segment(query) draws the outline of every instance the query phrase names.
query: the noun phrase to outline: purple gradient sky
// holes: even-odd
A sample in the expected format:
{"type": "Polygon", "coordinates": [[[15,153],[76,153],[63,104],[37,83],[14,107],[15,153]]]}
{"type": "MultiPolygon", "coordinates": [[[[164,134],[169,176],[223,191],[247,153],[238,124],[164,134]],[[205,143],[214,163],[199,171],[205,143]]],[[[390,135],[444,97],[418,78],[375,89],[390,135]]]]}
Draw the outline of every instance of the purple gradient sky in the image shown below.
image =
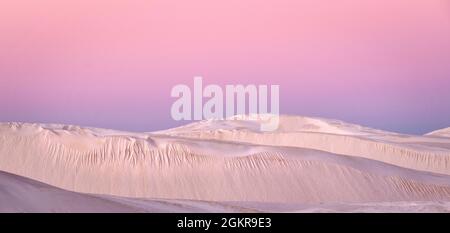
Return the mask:
{"type": "Polygon", "coordinates": [[[18,121],[63,123],[138,131],[147,131],[167,128],[185,123],[170,120],[170,107],[174,99],[170,98],[170,90],[174,85],[184,83],[192,86],[192,77],[198,75],[203,76],[205,84],[280,84],[280,107],[282,113],[334,118],[382,129],[416,134],[450,126],[450,4],[448,0],[326,0],[319,1],[281,0],[238,0],[216,1],[207,0],[179,1],[172,0],[142,1],[28,0],[7,0],[0,3],[0,121],[18,121]]]}

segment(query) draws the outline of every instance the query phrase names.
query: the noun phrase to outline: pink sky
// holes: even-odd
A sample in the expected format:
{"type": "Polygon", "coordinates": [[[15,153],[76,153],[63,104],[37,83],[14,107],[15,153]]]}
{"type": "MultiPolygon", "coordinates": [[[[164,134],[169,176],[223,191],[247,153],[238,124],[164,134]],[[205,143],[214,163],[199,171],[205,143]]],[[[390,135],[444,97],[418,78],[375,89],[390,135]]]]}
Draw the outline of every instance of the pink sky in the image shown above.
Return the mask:
{"type": "Polygon", "coordinates": [[[280,84],[280,109],[282,113],[335,118],[378,128],[410,133],[422,133],[450,125],[450,0],[325,0],[321,1],[277,0],[177,1],[173,0],[141,1],[116,1],[44,0],[38,1],[8,0],[0,2],[0,121],[54,122],[130,130],[147,131],[171,127],[182,123],[171,120],[170,107],[174,99],[170,98],[170,90],[175,85],[184,83],[191,85],[193,76],[202,75],[206,84],[280,84]]]}

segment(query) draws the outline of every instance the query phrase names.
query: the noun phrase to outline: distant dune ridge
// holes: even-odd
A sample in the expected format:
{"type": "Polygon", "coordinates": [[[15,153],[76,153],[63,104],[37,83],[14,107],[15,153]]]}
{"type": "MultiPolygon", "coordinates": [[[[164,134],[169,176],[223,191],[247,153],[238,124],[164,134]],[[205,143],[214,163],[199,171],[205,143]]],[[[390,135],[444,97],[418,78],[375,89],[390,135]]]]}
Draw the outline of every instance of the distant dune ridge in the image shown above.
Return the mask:
{"type": "Polygon", "coordinates": [[[280,128],[273,132],[260,132],[260,121],[230,119],[201,121],[169,130],[147,133],[134,133],[74,126],[50,124],[0,123],[0,171],[8,173],[0,173],[0,211],[25,212],[109,212],[161,211],[166,212],[207,211],[243,212],[248,211],[302,211],[309,212],[336,211],[340,212],[393,211],[448,212],[450,208],[450,129],[439,130],[422,136],[406,135],[378,130],[334,120],[293,116],[280,116],[280,128]],[[52,201],[46,197],[55,193],[83,203],[95,203],[83,209],[84,204],[64,206],[64,200],[52,201]],[[35,186],[43,183],[46,191],[31,195],[35,186]],[[33,190],[25,193],[27,187],[33,190]]]}
{"type": "Polygon", "coordinates": [[[431,132],[425,135],[433,136],[448,137],[450,137],[450,127],[447,128],[438,130],[431,132]]]}

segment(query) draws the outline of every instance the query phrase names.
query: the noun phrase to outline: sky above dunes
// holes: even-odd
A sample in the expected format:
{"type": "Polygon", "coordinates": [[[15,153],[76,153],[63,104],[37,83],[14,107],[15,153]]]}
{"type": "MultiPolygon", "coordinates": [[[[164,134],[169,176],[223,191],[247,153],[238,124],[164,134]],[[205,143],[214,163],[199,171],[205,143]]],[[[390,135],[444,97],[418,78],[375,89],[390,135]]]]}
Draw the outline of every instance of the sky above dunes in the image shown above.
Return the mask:
{"type": "Polygon", "coordinates": [[[280,84],[280,113],[334,118],[377,128],[400,132],[418,134],[450,126],[450,0],[323,0],[319,1],[281,0],[232,0],[222,1],[200,0],[179,1],[173,0],[120,0],[95,0],[40,0],[7,0],[0,3],[0,121],[18,121],[63,123],[138,131],[149,131],[167,128],[186,123],[173,121],[170,115],[170,107],[175,99],[170,97],[170,89],[177,84],[193,85],[193,76],[202,76],[205,84],[280,84]]]}

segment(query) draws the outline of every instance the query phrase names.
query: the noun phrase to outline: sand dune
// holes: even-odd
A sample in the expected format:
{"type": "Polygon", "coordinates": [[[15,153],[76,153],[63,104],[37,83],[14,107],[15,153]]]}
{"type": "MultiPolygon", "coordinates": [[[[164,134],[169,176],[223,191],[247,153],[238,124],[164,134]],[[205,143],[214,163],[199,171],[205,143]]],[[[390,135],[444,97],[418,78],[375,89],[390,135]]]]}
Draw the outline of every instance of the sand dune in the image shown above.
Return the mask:
{"type": "Polygon", "coordinates": [[[130,212],[137,211],[137,208],[130,208],[125,205],[117,203],[91,195],[75,193],[56,188],[45,184],[22,177],[3,172],[0,172],[0,212],[130,212]]]}
{"type": "Polygon", "coordinates": [[[113,196],[85,194],[67,191],[39,182],[33,180],[8,173],[0,172],[0,212],[31,212],[38,213],[61,212],[78,212],[82,213],[93,212],[123,212],[127,213],[142,212],[175,212],[179,213],[184,212],[247,212],[387,212],[450,212],[450,202],[405,202],[373,203],[341,203],[314,205],[252,202],[213,202],[186,200],[142,199],[136,199],[113,196]]]}
{"type": "Polygon", "coordinates": [[[446,137],[450,137],[450,127],[447,128],[438,130],[431,132],[425,135],[428,136],[433,136],[446,137]]]}
{"type": "Polygon", "coordinates": [[[73,126],[46,124],[6,123],[0,124],[0,170],[36,180],[65,190],[70,193],[89,197],[93,195],[110,204],[107,211],[247,211],[304,211],[311,212],[336,211],[447,211],[450,198],[450,138],[431,136],[412,136],[372,129],[339,121],[304,117],[282,116],[279,130],[272,132],[259,132],[259,121],[237,120],[233,119],[201,121],[174,129],[150,133],[134,133],[73,126]],[[170,205],[155,204],[154,199],[163,200],[170,205]],[[182,203],[183,208],[175,208],[173,203],[182,203]]]}
{"type": "Polygon", "coordinates": [[[144,199],[136,199],[112,196],[102,195],[85,194],[63,190],[49,185],[26,178],[0,171],[0,212],[128,212],[228,212],[258,212],[258,210],[247,207],[242,207],[236,204],[228,203],[221,203],[185,200],[144,199]]]}
{"type": "Polygon", "coordinates": [[[339,121],[314,118],[290,116],[281,116],[279,130],[274,132],[259,132],[259,121],[242,121],[238,120],[232,121],[205,121],[161,132],[168,135],[192,138],[211,139],[226,141],[244,142],[253,144],[307,148],[325,151],[333,153],[368,158],[407,168],[445,174],[450,174],[450,138],[405,135],[372,129],[339,121]]]}

